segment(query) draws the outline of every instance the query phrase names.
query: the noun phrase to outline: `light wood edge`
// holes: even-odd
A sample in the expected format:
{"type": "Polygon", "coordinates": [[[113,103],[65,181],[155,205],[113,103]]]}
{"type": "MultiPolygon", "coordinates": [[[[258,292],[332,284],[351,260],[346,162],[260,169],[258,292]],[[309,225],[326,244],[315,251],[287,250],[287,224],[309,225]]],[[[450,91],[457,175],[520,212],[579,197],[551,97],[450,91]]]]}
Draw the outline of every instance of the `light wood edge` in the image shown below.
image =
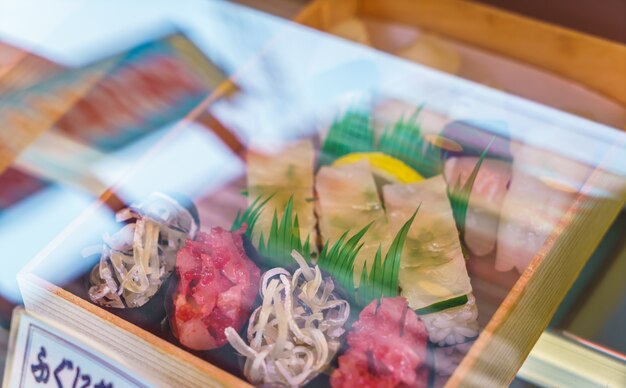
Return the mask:
{"type": "Polygon", "coordinates": [[[355,0],[329,0],[317,0],[304,9],[294,20],[300,23],[326,32],[339,21],[355,16],[362,16],[401,23],[429,30],[465,43],[539,67],[575,81],[626,106],[626,46],[610,41],[484,5],[462,0],[355,0]]]}
{"type": "MultiPolygon", "coordinates": [[[[598,167],[591,174],[573,203],[516,283],[447,383],[446,387],[508,386],[530,352],[569,289],[621,209],[626,203],[624,192],[626,178],[610,174],[598,167]],[[600,186],[614,196],[601,199],[590,196],[600,186]]],[[[622,145],[613,147],[607,155],[619,152],[622,145]]]]}
{"type": "Polygon", "coordinates": [[[21,281],[29,283],[49,292],[57,297],[66,301],[82,309],[89,314],[102,321],[114,327],[139,338],[149,344],[152,349],[159,353],[182,361],[206,375],[208,379],[227,387],[252,387],[248,383],[212,364],[200,358],[195,356],[181,348],[164,340],[121,318],[63,289],[32,273],[21,275],[21,281]]]}

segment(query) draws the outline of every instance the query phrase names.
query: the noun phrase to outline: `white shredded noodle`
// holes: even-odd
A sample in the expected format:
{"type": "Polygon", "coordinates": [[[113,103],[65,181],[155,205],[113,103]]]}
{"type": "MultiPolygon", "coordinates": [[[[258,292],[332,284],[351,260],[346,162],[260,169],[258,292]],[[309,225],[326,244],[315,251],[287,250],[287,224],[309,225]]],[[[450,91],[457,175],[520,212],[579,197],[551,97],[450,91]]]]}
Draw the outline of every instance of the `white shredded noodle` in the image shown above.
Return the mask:
{"type": "Polygon", "coordinates": [[[310,267],[299,253],[294,250],[292,256],[299,266],[293,275],[283,268],[275,268],[266,272],[262,278],[260,290],[262,304],[251,315],[247,332],[248,344],[242,339],[233,327],[225,328],[225,335],[232,346],[245,358],[244,375],[252,384],[280,383],[295,387],[304,385],[320,373],[329,364],[339,348],[341,335],[346,331],[342,328],[349,317],[350,307],[346,300],[338,299],[333,292],[334,284],[330,278],[323,278],[318,266],[310,267]]]}
{"type": "MultiPolygon", "coordinates": [[[[116,221],[136,221],[126,225],[112,235],[106,234],[102,237],[104,244],[100,247],[101,256],[99,264],[95,266],[90,275],[90,285],[89,294],[92,301],[102,306],[115,308],[136,307],[142,306],[156,293],[175,267],[176,254],[187,238],[194,238],[198,225],[189,211],[167,196],[159,193],[152,193],[146,203],[123,209],[116,214],[116,221]]],[[[95,252],[92,246],[82,252],[84,257],[90,256],[95,252]]]]}

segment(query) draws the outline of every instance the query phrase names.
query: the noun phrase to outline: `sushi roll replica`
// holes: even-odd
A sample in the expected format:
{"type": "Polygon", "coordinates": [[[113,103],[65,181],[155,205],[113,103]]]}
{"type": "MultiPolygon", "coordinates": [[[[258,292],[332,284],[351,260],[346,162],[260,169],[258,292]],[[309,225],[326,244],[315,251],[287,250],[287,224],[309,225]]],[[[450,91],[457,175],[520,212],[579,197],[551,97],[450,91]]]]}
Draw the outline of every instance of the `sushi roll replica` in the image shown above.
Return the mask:
{"type": "Polygon", "coordinates": [[[176,199],[172,196],[162,193],[152,193],[145,201],[130,206],[116,213],[116,221],[127,223],[114,235],[104,234],[102,246],[89,247],[83,251],[83,256],[90,256],[95,253],[100,254],[100,262],[91,270],[90,279],[89,297],[95,304],[112,308],[134,308],[143,306],[153,297],[171,274],[175,266],[177,253],[186,240],[194,238],[199,228],[199,220],[196,208],[190,201],[176,199]],[[188,202],[187,206],[182,205],[188,202]]]}

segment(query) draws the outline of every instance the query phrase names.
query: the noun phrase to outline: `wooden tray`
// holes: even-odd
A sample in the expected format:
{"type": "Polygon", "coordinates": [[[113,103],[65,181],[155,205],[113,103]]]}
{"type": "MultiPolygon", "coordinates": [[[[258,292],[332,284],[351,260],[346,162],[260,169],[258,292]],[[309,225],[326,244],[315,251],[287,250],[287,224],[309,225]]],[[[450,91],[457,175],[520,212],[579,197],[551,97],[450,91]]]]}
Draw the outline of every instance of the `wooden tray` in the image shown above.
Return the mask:
{"type": "MultiPolygon", "coordinates": [[[[501,275],[501,284],[489,282],[492,275],[481,275],[485,268],[472,266],[469,270],[479,307],[482,332],[447,384],[451,385],[490,386],[508,385],[546,326],[559,303],[610,225],[613,217],[625,205],[624,197],[597,198],[591,193],[601,187],[612,193],[624,192],[624,179],[597,169],[589,177],[574,203],[525,272],[518,278],[509,273],[501,275]]],[[[73,255],[74,259],[64,261],[65,265],[79,262],[77,237],[99,226],[93,226],[102,219],[101,213],[110,213],[110,207],[116,207],[117,199],[110,190],[95,204],[64,230],[19,276],[19,284],[27,308],[53,318],[82,333],[90,333],[105,346],[118,353],[132,368],[141,368],[160,385],[188,387],[211,385],[232,386],[247,386],[244,381],[175,345],[172,339],[165,338],[156,324],[131,323],[132,319],[100,308],[87,300],[81,275],[70,282],[51,279],[47,271],[59,261],[61,254],[73,255]]],[[[220,224],[204,220],[217,215],[209,213],[219,205],[233,206],[232,197],[240,193],[238,188],[227,193],[210,195],[211,207],[204,206],[202,198],[198,204],[203,224],[220,224]]],[[[158,152],[170,140],[165,138],[151,153],[158,152]]],[[[141,164],[148,165],[153,161],[149,154],[141,164]]],[[[134,170],[141,173],[141,165],[134,170]]]]}

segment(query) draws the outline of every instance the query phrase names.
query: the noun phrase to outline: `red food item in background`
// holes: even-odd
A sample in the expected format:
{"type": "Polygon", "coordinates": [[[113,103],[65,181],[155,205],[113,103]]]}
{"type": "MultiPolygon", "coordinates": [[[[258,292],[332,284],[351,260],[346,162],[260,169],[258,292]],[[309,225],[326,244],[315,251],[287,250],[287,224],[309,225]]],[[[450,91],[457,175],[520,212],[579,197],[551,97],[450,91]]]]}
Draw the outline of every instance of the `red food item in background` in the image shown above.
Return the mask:
{"type": "Polygon", "coordinates": [[[184,346],[197,350],[210,350],[224,345],[227,341],[223,330],[231,326],[239,331],[248,318],[259,288],[260,270],[246,255],[242,238],[243,230],[232,232],[217,227],[211,229],[210,233],[198,232],[195,240],[187,240],[184,247],[177,253],[176,273],[179,279],[173,298],[173,312],[170,320],[174,334],[184,346]]]}
{"type": "Polygon", "coordinates": [[[338,358],[339,368],[334,371],[331,377],[331,387],[396,387],[401,386],[426,387],[428,383],[428,372],[426,368],[427,342],[428,335],[424,324],[408,306],[406,300],[402,297],[383,298],[378,306],[378,300],[373,301],[359,314],[359,319],[353,326],[347,338],[349,350],[338,358]]]}

